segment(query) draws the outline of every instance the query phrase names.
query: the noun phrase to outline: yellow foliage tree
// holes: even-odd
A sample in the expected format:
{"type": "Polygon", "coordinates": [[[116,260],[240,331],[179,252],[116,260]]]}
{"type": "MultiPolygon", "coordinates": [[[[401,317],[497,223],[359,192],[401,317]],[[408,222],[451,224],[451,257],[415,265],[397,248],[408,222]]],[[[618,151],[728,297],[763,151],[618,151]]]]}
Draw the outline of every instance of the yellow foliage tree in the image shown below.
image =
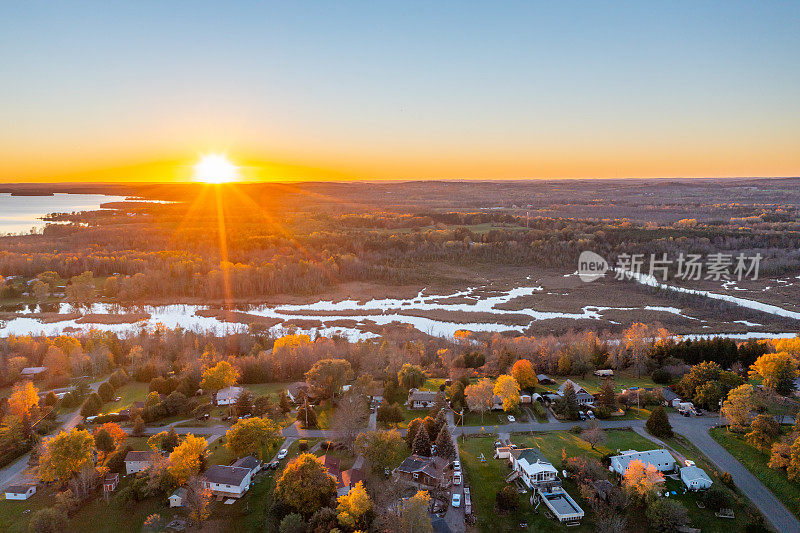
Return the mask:
{"type": "Polygon", "coordinates": [[[538,384],[538,380],[532,364],[528,359],[520,359],[513,364],[511,371],[511,375],[517,382],[521,388],[526,389],[534,387],[538,384]]]}
{"type": "Polygon", "coordinates": [[[242,457],[249,454],[258,453],[260,459],[262,459],[263,448],[277,435],[279,428],[275,423],[268,419],[257,418],[241,419],[229,429],[226,434],[226,442],[225,446],[237,457],[242,457]]]}
{"type": "Polygon", "coordinates": [[[56,436],[43,441],[39,458],[39,475],[43,482],[59,481],[63,483],[67,481],[85,466],[91,464],[94,447],[94,439],[89,431],[74,429],[68,432],[63,431],[56,436]]]}
{"type": "Polygon", "coordinates": [[[403,533],[432,533],[433,529],[428,511],[431,497],[427,491],[418,491],[415,495],[404,502],[400,518],[400,531],[403,533]]]}
{"type": "Polygon", "coordinates": [[[629,464],[624,473],[622,483],[632,496],[645,500],[649,499],[654,496],[656,484],[664,481],[664,477],[654,465],[645,465],[641,460],[632,460],[629,464]]]}
{"type": "Polygon", "coordinates": [[[504,411],[507,412],[514,410],[520,403],[520,387],[516,380],[511,375],[499,375],[495,383],[493,391],[495,395],[499,396],[502,401],[504,411]]]}
{"type": "Polygon", "coordinates": [[[753,408],[754,398],[754,389],[752,385],[748,384],[743,384],[729,392],[727,398],[723,403],[721,410],[721,414],[725,417],[731,429],[742,431],[750,424],[751,412],[753,408]]]}
{"type": "Polygon", "coordinates": [[[217,391],[235,384],[239,377],[239,371],[227,361],[221,361],[214,366],[206,369],[203,373],[201,385],[202,389],[217,391]]]}
{"type": "Polygon", "coordinates": [[[350,491],[349,493],[339,497],[338,500],[337,513],[339,524],[349,529],[364,528],[363,519],[365,514],[373,508],[373,503],[360,480],[350,491]]]}
{"type": "Polygon", "coordinates": [[[21,418],[26,415],[30,416],[33,407],[38,406],[39,401],[38,394],[38,390],[30,381],[23,384],[18,384],[14,386],[13,391],[9,398],[8,403],[11,413],[21,418]]]}
{"type": "Polygon", "coordinates": [[[798,363],[789,353],[784,351],[784,352],[773,353],[762,355],[755,361],[751,367],[750,373],[751,377],[761,377],[765,386],[783,395],[788,395],[795,389],[794,381],[800,374],[798,370],[798,363]]]}
{"type": "Polygon", "coordinates": [[[192,476],[198,473],[208,453],[206,440],[201,437],[196,437],[192,434],[188,434],[185,440],[173,450],[169,457],[169,471],[179,485],[184,483],[192,476]]]}

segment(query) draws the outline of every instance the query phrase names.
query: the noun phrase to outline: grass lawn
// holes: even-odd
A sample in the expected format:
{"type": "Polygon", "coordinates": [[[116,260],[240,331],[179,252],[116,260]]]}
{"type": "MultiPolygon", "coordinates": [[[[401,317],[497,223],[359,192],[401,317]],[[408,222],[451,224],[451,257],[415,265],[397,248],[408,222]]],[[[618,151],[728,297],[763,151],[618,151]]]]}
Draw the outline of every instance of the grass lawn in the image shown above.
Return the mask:
{"type": "Polygon", "coordinates": [[[796,516],[800,518],[800,486],[795,482],[789,480],[785,472],[769,468],[768,463],[770,454],[762,452],[748,443],[742,436],[728,431],[724,428],[715,428],[710,431],[711,436],[727,450],[763,484],[770,489],[777,498],[796,516]]]}
{"type": "Polygon", "coordinates": [[[270,398],[273,402],[277,402],[279,399],[280,391],[285,390],[289,382],[276,382],[272,383],[250,384],[240,385],[251,392],[254,397],[263,396],[270,396],[270,398]]]}
{"type": "Polygon", "coordinates": [[[120,411],[129,408],[135,401],[144,401],[149,393],[149,384],[132,381],[115,390],[115,395],[121,397],[120,402],[110,402],[104,403],[101,410],[101,414],[120,411]]]}
{"type": "MultiPolygon", "coordinates": [[[[529,417],[527,413],[519,407],[510,413],[502,411],[487,411],[483,416],[478,412],[473,412],[466,409],[464,413],[464,425],[469,426],[493,427],[500,425],[509,424],[508,415],[514,416],[517,422],[529,422],[529,417]]],[[[459,414],[455,414],[455,419],[456,425],[460,425],[461,423],[459,414]]]]}

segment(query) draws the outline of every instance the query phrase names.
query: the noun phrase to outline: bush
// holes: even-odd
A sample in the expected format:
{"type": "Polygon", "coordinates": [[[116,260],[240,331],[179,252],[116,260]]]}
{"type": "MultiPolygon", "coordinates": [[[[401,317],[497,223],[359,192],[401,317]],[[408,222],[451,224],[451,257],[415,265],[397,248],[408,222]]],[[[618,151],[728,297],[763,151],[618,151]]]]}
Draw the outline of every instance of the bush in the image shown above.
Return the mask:
{"type": "Polygon", "coordinates": [[[130,417],[120,414],[106,414],[104,415],[99,415],[95,418],[94,422],[98,424],[103,424],[107,422],[112,422],[116,423],[124,421],[130,417]]]}
{"type": "Polygon", "coordinates": [[[113,386],[108,382],[103,382],[98,389],[98,394],[104,402],[109,402],[113,400],[115,396],[115,391],[113,386]]]}
{"type": "Polygon", "coordinates": [[[730,507],[730,499],[726,493],[718,489],[711,489],[701,495],[700,498],[702,502],[706,507],[715,512],[719,511],[721,509],[730,507]]]}
{"type": "Polygon", "coordinates": [[[608,407],[604,406],[598,406],[594,412],[595,416],[599,419],[607,419],[611,417],[612,413],[608,407]]]}
{"type": "Polygon", "coordinates": [[[672,377],[669,371],[663,368],[659,368],[652,372],[652,378],[655,383],[664,385],[668,385],[671,381],[672,377]]]}
{"type": "Polygon", "coordinates": [[[125,458],[128,452],[132,451],[132,447],[127,445],[117,449],[117,450],[111,453],[106,461],[105,465],[109,470],[111,472],[116,472],[124,475],[126,473],[125,458]]]}
{"type": "Polygon", "coordinates": [[[723,472],[720,476],[720,481],[725,485],[731,488],[734,488],[735,486],[734,482],[733,482],[731,474],[727,472],[723,472]]]}
{"type": "Polygon", "coordinates": [[[66,530],[67,526],[67,519],[65,515],[54,508],[45,508],[39,510],[34,513],[30,521],[30,531],[37,533],[59,533],[66,530]]]}
{"type": "Polygon", "coordinates": [[[505,485],[496,495],[496,500],[495,505],[498,513],[507,513],[516,511],[519,507],[519,495],[516,489],[513,485],[505,485]]]}
{"type": "Polygon", "coordinates": [[[81,408],[80,413],[83,417],[93,416],[97,415],[102,408],[102,401],[97,393],[92,393],[86,401],[81,408]]]}
{"type": "Polygon", "coordinates": [[[304,439],[302,439],[298,441],[298,447],[300,452],[304,452],[308,450],[309,447],[308,440],[304,439]]]}
{"type": "Polygon", "coordinates": [[[583,432],[583,428],[582,427],[578,425],[575,425],[570,428],[570,433],[578,435],[582,433],[583,432]]]}

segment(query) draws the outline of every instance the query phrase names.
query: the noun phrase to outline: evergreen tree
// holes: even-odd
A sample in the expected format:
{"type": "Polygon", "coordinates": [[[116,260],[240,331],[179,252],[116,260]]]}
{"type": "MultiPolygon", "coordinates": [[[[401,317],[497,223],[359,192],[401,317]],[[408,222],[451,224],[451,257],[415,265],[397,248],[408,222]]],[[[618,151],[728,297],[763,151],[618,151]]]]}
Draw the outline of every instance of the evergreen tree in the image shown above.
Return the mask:
{"type": "Polygon", "coordinates": [[[564,390],[564,396],[555,402],[556,404],[554,408],[555,412],[565,418],[572,420],[576,420],[579,418],[578,413],[578,406],[575,389],[571,385],[567,385],[564,390]]]}
{"type": "Polygon", "coordinates": [[[291,405],[287,394],[285,390],[282,390],[280,394],[279,401],[279,406],[282,413],[287,413],[291,411],[291,405]]]}
{"type": "Polygon", "coordinates": [[[101,384],[98,389],[98,393],[101,398],[104,402],[109,402],[113,400],[115,396],[115,391],[113,386],[107,381],[101,384]]]}
{"type": "Polygon", "coordinates": [[[312,406],[306,401],[303,406],[298,409],[296,418],[304,429],[313,428],[318,428],[317,416],[312,406]]]}
{"type": "Polygon", "coordinates": [[[414,438],[412,449],[412,453],[418,455],[427,457],[431,457],[431,442],[427,431],[422,425],[414,438]]]}
{"type": "Polygon", "coordinates": [[[173,426],[170,427],[167,434],[162,441],[161,446],[163,451],[170,453],[177,447],[179,443],[179,439],[173,426]]]}
{"type": "Polygon", "coordinates": [[[659,405],[652,411],[646,422],[646,428],[648,432],[657,437],[670,437],[674,434],[665,409],[659,405]]]}
{"type": "Polygon", "coordinates": [[[407,428],[406,435],[406,442],[409,448],[409,449],[413,448],[413,444],[417,434],[419,430],[423,424],[423,419],[419,418],[414,418],[409,424],[407,428]]]}
{"type": "Polygon", "coordinates": [[[445,423],[442,427],[436,439],[436,455],[445,459],[452,460],[456,458],[456,452],[452,437],[448,426],[445,423]]]}
{"type": "Polygon", "coordinates": [[[612,412],[614,412],[618,410],[617,398],[614,389],[615,385],[613,380],[609,379],[604,379],[598,397],[598,404],[612,412]]]}
{"type": "Polygon", "coordinates": [[[429,411],[429,416],[436,418],[440,415],[447,406],[445,396],[443,392],[439,391],[436,396],[435,402],[429,411]]]}

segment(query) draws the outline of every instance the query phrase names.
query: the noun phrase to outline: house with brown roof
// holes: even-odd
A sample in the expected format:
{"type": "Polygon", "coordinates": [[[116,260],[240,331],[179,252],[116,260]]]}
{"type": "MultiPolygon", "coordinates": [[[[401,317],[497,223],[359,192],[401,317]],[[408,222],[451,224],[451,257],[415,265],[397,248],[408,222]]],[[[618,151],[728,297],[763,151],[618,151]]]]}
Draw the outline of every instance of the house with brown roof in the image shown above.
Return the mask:
{"type": "Polygon", "coordinates": [[[446,459],[439,457],[428,457],[412,454],[403,461],[394,471],[399,480],[415,485],[422,485],[434,488],[444,484],[445,471],[449,463],[446,459]]]}
{"type": "Polygon", "coordinates": [[[35,380],[43,378],[48,370],[47,367],[26,367],[21,370],[20,375],[23,379],[35,380]]]}
{"type": "Polygon", "coordinates": [[[288,385],[286,390],[288,399],[293,403],[297,404],[301,402],[304,397],[308,397],[310,393],[310,385],[306,382],[301,381],[297,381],[292,383],[288,385]]]}

